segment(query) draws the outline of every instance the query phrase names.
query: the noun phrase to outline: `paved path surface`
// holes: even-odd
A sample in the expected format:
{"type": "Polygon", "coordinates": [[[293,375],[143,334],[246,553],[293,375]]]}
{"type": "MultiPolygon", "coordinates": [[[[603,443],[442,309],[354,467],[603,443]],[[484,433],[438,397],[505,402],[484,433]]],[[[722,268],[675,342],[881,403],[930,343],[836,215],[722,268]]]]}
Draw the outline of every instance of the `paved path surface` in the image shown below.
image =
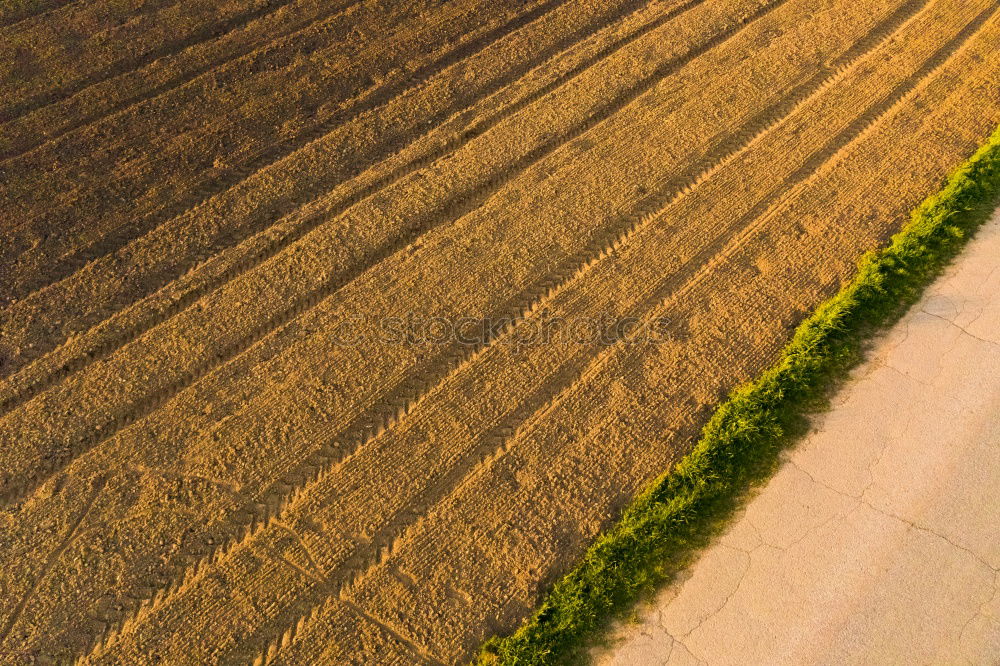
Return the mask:
{"type": "Polygon", "coordinates": [[[728,532],[675,585],[638,613],[639,623],[622,627],[612,650],[599,653],[595,661],[601,665],[692,664],[1000,664],[1000,212],[923,299],[874,349],[870,358],[838,396],[831,411],[815,421],[815,429],[791,454],[775,478],[753,499],[728,532]]]}

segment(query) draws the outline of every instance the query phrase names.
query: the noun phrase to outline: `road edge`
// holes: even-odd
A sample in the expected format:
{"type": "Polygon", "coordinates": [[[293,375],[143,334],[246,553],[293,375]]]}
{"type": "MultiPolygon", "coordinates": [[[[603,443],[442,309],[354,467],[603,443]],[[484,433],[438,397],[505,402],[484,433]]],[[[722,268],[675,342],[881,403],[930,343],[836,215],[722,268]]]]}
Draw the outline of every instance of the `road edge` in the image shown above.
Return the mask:
{"type": "Polygon", "coordinates": [[[513,635],[488,639],[474,660],[475,664],[561,664],[577,655],[607,627],[609,620],[634,604],[642,594],[661,586],[691,563],[698,550],[723,528],[752,488],[766,481],[778,467],[779,453],[806,431],[806,417],[822,409],[834,388],[862,358],[863,344],[876,332],[897,321],[991,215],[1000,199],[1000,131],[999,127],[982,146],[947,178],[945,186],[914,209],[910,220],[887,247],[863,256],[854,279],[800,324],[775,364],[752,382],[734,390],[710,418],[693,450],[668,472],[655,480],[627,506],[618,522],[593,543],[574,567],[554,585],[542,603],[513,635]]]}

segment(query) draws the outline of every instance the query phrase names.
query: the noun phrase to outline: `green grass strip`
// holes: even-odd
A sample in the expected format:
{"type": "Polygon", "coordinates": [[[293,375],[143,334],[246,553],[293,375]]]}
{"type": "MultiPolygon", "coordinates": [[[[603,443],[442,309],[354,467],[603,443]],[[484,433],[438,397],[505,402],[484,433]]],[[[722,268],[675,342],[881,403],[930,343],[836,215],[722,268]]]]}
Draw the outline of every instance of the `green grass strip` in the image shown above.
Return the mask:
{"type": "Polygon", "coordinates": [[[888,247],[862,257],[856,278],[803,322],[775,365],[750,384],[735,389],[707,423],[694,450],[634,500],[611,530],[598,538],[575,567],[556,584],[537,611],[511,636],[488,640],[475,660],[479,664],[554,664],[581,659],[586,640],[596,638],[611,618],[634,605],[641,593],[655,589],[685,567],[712,536],[718,534],[750,489],[766,480],[777,468],[780,452],[805,431],[808,416],[823,408],[834,387],[862,357],[862,344],[873,332],[896,321],[965,244],[977,227],[990,217],[1000,196],[1000,128],[982,148],[948,178],[945,188],[922,203],[888,247]]]}

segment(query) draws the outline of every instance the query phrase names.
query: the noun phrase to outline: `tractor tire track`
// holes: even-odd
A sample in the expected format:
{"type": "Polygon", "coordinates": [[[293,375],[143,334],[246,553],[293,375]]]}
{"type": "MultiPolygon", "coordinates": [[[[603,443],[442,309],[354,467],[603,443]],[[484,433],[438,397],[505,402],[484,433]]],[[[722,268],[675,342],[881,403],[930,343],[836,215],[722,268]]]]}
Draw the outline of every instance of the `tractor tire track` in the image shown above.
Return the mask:
{"type": "MultiPolygon", "coordinates": [[[[186,309],[198,300],[258,266],[278,254],[327,221],[339,216],[355,205],[431,164],[437,160],[462,148],[471,141],[578,76],[594,65],[610,57],[632,42],[706,0],[685,0],[661,16],[585,60],[564,74],[500,111],[474,124],[460,135],[447,138],[438,146],[393,169],[342,199],[335,207],[305,214],[290,222],[288,229],[228,268],[185,292],[183,296],[163,308],[139,315],[141,321],[130,325],[62,364],[53,372],[28,384],[0,402],[0,418],[71,375],[86,368],[186,309]]],[[[560,51],[550,55],[539,65],[529,64],[531,71],[546,64],[580,43],[582,29],[560,43],[560,51]]],[[[84,335],[102,327],[122,311],[118,311],[90,328],[84,335]]],[[[288,215],[274,224],[255,233],[264,235],[287,220],[288,215]]],[[[392,247],[397,249],[411,242],[416,237],[405,237],[392,247]]],[[[409,145],[428,135],[430,130],[409,141],[409,145]]],[[[363,271],[373,264],[368,263],[358,270],[363,271]]],[[[233,248],[223,248],[220,254],[233,248]]],[[[48,354],[35,361],[44,360],[48,354]]]]}
{"type": "MultiPolygon", "coordinates": [[[[21,99],[12,105],[0,110],[0,117],[4,118],[4,123],[14,121],[27,114],[62,101],[107,80],[142,69],[160,59],[168,57],[211,40],[222,39],[232,32],[254,21],[272,15],[297,0],[273,0],[273,2],[245,11],[219,23],[204,25],[192,34],[181,39],[169,42],[145,52],[119,61],[106,70],[95,72],[67,86],[21,99]]],[[[16,152],[0,153],[0,162],[28,152],[41,143],[53,140],[59,137],[53,136],[34,146],[20,149],[16,152]]],[[[334,13],[339,13],[364,0],[351,0],[346,4],[334,9],[334,13]]],[[[236,53],[223,62],[239,57],[244,54],[236,53]]],[[[82,119],[84,125],[97,119],[82,119]]],[[[108,114],[113,113],[116,109],[112,107],[108,114]]],[[[126,101],[119,108],[130,104],[126,101]]],[[[64,133],[73,130],[69,127],[64,133]]]]}
{"type": "MultiPolygon", "coordinates": [[[[422,219],[411,225],[409,234],[397,243],[377,248],[350,271],[335,276],[322,287],[299,298],[271,319],[263,322],[245,336],[215,352],[207,361],[147,395],[142,401],[67,448],[61,448],[39,462],[32,479],[24,479],[18,484],[11,483],[0,495],[0,504],[10,504],[20,501],[78,457],[102,442],[107,441],[121,430],[146,417],[183,390],[246,351],[290,322],[312,310],[371,267],[402,251],[419,236],[449,221],[463,217],[478,208],[522,172],[612,117],[692,59],[707,52],[790,0],[777,0],[760,8],[683,56],[663,63],[647,76],[589,116],[583,124],[536,147],[492,179],[468,192],[457,194],[422,219]]],[[[759,123],[776,112],[770,107],[753,122],[759,123]]],[[[738,136],[746,134],[748,130],[744,127],[736,131],[738,136]]],[[[796,89],[790,99],[799,95],[796,89]]]]}
{"type": "MultiPolygon", "coordinates": [[[[143,92],[112,103],[100,112],[82,116],[49,135],[0,152],[0,164],[17,159],[41,147],[57,142],[66,135],[85,128],[132,108],[163,96],[230,63],[267,49],[282,40],[298,37],[311,30],[322,30],[325,23],[347,12],[366,0],[348,0],[317,16],[293,23],[267,40],[248,43],[244,51],[237,48],[227,52],[225,56],[189,70],[143,92]]],[[[132,66],[124,65],[107,73],[95,73],[87,79],[87,84],[63,94],[57,91],[47,94],[53,98],[45,101],[46,94],[37,95],[38,103],[33,105],[30,99],[21,104],[27,108],[3,112],[3,124],[12,123],[27,115],[67,100],[109,80],[130,74],[155,64],[161,60],[172,58],[213,41],[222,41],[235,32],[257,20],[264,19],[299,0],[275,0],[278,4],[246,13],[222,24],[224,32],[219,34],[217,25],[199,31],[196,36],[173,43],[173,48],[163,46],[153,58],[146,54],[127,60],[132,66]]]]}
{"type": "MultiPolygon", "coordinates": [[[[134,240],[154,230],[161,224],[173,218],[189,215],[209,200],[243,182],[258,172],[272,167],[291,155],[322,138],[336,127],[356,121],[358,117],[382,106],[404,93],[422,86],[433,76],[523,27],[563,4],[568,0],[544,0],[525,12],[515,15],[512,19],[469,40],[447,48],[445,53],[406,75],[354,97],[328,117],[299,131],[293,136],[264,146],[244,163],[237,166],[210,169],[198,182],[191,185],[195,190],[189,197],[148,213],[127,224],[104,233],[101,238],[85,246],[72,249],[60,256],[57,265],[50,266],[45,276],[27,280],[15,288],[13,284],[4,290],[8,299],[25,299],[70,276],[92,262],[115,252],[134,240]]],[[[276,212],[282,216],[290,210],[276,212]]]]}

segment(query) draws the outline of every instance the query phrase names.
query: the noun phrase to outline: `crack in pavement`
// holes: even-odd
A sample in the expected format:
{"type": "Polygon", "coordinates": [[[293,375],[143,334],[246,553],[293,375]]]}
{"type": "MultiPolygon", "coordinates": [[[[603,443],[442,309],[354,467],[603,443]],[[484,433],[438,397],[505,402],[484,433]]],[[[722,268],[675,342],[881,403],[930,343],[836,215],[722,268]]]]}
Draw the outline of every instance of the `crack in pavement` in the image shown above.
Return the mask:
{"type": "MultiPolygon", "coordinates": [[[[750,554],[730,547],[730,549],[742,553],[746,558],[745,564],[736,584],[719,606],[699,619],[693,627],[683,634],[680,639],[682,641],[686,640],[707,621],[722,611],[729,603],[732,598],[739,590],[750,568],[751,560],[750,554]]],[[[757,548],[763,547],[759,545],[757,548]]]]}
{"type": "Polygon", "coordinates": [[[793,460],[789,458],[788,463],[801,471],[815,483],[846,498],[852,499],[882,515],[900,522],[915,530],[927,533],[943,540],[955,548],[971,556],[982,565],[995,574],[1000,572],[998,568],[993,566],[983,557],[968,548],[956,543],[950,538],[914,521],[884,509],[878,507],[865,497],[868,487],[861,494],[856,495],[843,491],[815,478],[812,474],[800,466],[793,460]]]}
{"type": "MultiPolygon", "coordinates": [[[[959,325],[950,319],[934,313],[921,309],[920,312],[943,321],[956,328],[961,332],[974,339],[989,345],[1000,348],[1000,343],[990,340],[981,337],[968,331],[965,327],[959,325]]],[[[976,317],[970,324],[974,323],[980,317],[976,317]]]]}
{"type": "Polygon", "coordinates": [[[989,614],[986,607],[993,602],[1000,594],[1000,571],[995,576],[992,586],[993,588],[993,595],[982,603],[964,623],[959,633],[958,644],[961,646],[964,641],[965,634],[972,622],[977,618],[981,616],[989,619],[989,614]]]}

